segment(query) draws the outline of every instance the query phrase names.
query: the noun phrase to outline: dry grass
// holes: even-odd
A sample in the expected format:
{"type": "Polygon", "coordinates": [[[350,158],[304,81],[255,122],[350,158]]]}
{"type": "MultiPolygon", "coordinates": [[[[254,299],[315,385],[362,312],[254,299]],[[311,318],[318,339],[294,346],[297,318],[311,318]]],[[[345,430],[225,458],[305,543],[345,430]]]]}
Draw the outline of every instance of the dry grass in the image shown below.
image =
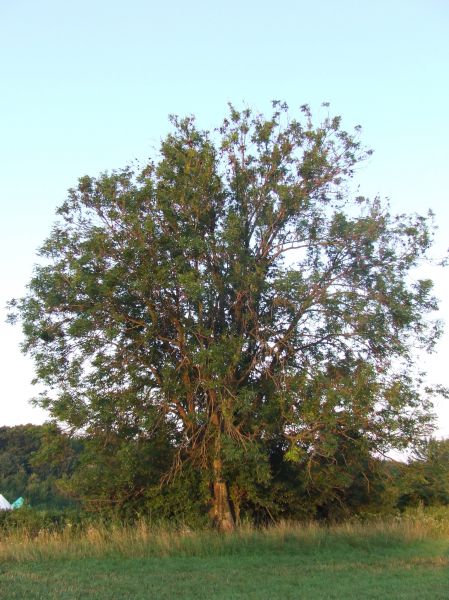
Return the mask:
{"type": "Polygon", "coordinates": [[[152,526],[143,521],[131,527],[118,524],[109,526],[84,524],[84,531],[68,526],[59,532],[18,529],[0,540],[0,598],[11,600],[74,600],[78,598],[95,598],[99,600],[115,600],[119,598],[171,600],[176,597],[185,600],[238,600],[339,600],[353,597],[374,600],[389,598],[413,600],[444,600],[448,599],[449,535],[449,513],[448,509],[439,511],[420,511],[397,518],[366,523],[354,522],[328,527],[316,524],[283,523],[264,529],[244,527],[231,534],[222,535],[215,531],[152,526]]]}
{"type": "Polygon", "coordinates": [[[293,552],[300,547],[301,552],[325,546],[346,545],[368,548],[372,546],[385,547],[433,538],[449,538],[449,512],[434,514],[423,511],[416,511],[404,516],[364,523],[354,521],[328,527],[314,523],[304,524],[285,522],[262,529],[257,529],[247,526],[225,535],[211,530],[192,531],[187,528],[156,527],[142,521],[132,526],[116,525],[92,525],[83,531],[77,531],[69,525],[60,532],[39,531],[37,535],[31,535],[25,529],[4,534],[0,541],[0,561],[51,560],[62,558],[79,558],[117,556],[129,558],[179,556],[209,556],[263,553],[275,553],[290,545],[293,552]]]}

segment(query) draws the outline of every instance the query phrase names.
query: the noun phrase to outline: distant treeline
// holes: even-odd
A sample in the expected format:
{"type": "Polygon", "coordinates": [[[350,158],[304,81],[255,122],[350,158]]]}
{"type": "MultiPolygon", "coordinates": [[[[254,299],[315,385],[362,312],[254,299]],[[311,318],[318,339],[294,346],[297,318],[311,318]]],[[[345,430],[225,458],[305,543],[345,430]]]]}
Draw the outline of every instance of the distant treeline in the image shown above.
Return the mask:
{"type": "Polygon", "coordinates": [[[83,444],[82,440],[69,438],[56,425],[48,424],[40,426],[28,424],[11,427],[0,427],[0,492],[11,502],[20,496],[24,497],[27,505],[37,508],[62,508],[74,503],[58,486],[61,482],[72,477],[77,463],[82,452],[83,444]]]}
{"type": "MultiPolygon", "coordinates": [[[[88,437],[69,436],[53,423],[40,426],[26,425],[0,428],[0,491],[10,502],[22,495],[30,506],[41,509],[79,508],[98,515],[132,518],[136,516],[198,524],[208,521],[210,492],[200,470],[184,466],[178,473],[168,473],[175,451],[168,437],[161,436],[148,440],[138,437],[126,439],[112,432],[88,437]]],[[[243,465],[236,485],[229,490],[236,512],[236,519],[260,523],[285,519],[322,519],[337,520],[354,515],[389,514],[415,506],[449,505],[449,440],[427,440],[407,463],[377,458],[358,452],[350,453],[347,448],[339,461],[337,452],[332,461],[320,460],[287,463],[282,460],[282,448],[272,447],[270,468],[272,476],[268,486],[258,476],[257,469],[245,470],[243,465]]]]}

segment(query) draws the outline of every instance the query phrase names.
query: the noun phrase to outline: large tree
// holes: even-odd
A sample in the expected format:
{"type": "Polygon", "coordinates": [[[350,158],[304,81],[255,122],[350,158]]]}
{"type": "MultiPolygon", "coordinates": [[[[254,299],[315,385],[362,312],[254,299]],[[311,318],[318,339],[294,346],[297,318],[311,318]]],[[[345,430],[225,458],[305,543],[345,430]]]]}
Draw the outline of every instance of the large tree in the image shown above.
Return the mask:
{"type": "Polygon", "coordinates": [[[233,107],[219,129],[209,132],[198,129],[193,118],[172,118],[173,130],[161,144],[160,157],[135,173],[131,167],[95,178],[84,176],[59,209],[59,220],[40,252],[42,260],[30,282],[28,296],[12,304],[24,324],[24,350],[35,358],[37,377],[49,390],[39,401],[54,417],[79,429],[150,438],[165,427],[175,448],[171,477],[188,461],[202,470],[210,483],[212,516],[222,529],[232,528],[241,497],[248,493],[248,480],[269,481],[272,455],[302,464],[309,478],[324,464],[344,475],[344,464],[353,456],[400,447],[428,429],[430,400],[412,374],[413,352],[417,347],[431,349],[439,329],[427,319],[436,306],[429,280],[412,280],[413,269],[425,256],[432,240],[428,219],[420,216],[392,216],[381,202],[354,196],[348,183],[358,162],[366,157],[357,135],[342,131],[339,118],[327,117],[315,126],[307,107],[302,107],[299,119],[290,118],[286,105],[274,101],[270,118],[233,107]]]}

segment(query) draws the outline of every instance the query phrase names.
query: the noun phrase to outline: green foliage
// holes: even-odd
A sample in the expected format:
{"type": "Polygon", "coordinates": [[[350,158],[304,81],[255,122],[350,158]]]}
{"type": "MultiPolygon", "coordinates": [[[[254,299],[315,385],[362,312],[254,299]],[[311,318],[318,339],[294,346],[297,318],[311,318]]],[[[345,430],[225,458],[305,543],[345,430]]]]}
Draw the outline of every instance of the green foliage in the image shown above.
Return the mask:
{"type": "MultiPolygon", "coordinates": [[[[345,133],[337,116],[315,126],[307,106],[298,120],[289,116],[287,106],[275,101],[270,118],[230,107],[229,115],[214,133],[199,130],[193,118],[172,118],[173,130],[162,143],[159,162],[147,164],[137,174],[128,168],[95,178],[82,177],[58,211],[59,220],[41,250],[42,261],[29,284],[27,296],[11,303],[12,317],[21,319],[25,336],[24,350],[35,359],[37,378],[50,390],[37,401],[53,415],[90,439],[84,467],[73,480],[88,498],[130,506],[153,488],[163,466],[169,481],[186,467],[201,470],[200,485],[222,495],[224,483],[235,514],[275,513],[276,501],[269,490],[274,485],[305,514],[331,513],[331,505],[350,503],[361,493],[361,480],[370,481],[374,454],[410,445],[431,430],[431,390],[423,389],[421,376],[414,371],[414,348],[433,349],[440,327],[428,318],[437,307],[430,281],[413,281],[412,270],[425,259],[433,237],[430,217],[391,215],[378,199],[352,198],[346,184],[367,154],[355,134],[345,133]]],[[[227,509],[215,496],[215,508],[227,509]]]]}
{"type": "Polygon", "coordinates": [[[398,501],[401,508],[411,506],[445,506],[449,505],[449,439],[441,440],[429,439],[417,450],[414,457],[404,469],[402,475],[401,496],[398,501]]]}
{"type": "Polygon", "coordinates": [[[77,508],[49,509],[41,510],[30,507],[24,507],[17,510],[11,511],[0,511],[0,533],[2,538],[9,535],[25,535],[31,538],[44,534],[61,533],[68,528],[77,531],[83,530],[89,526],[89,517],[77,508]]]}
{"type": "Polygon", "coordinates": [[[200,523],[202,519],[201,515],[207,514],[207,499],[201,491],[200,472],[186,468],[174,481],[161,482],[162,478],[170,468],[173,459],[174,449],[159,431],[159,436],[149,439],[130,439],[116,435],[103,436],[97,435],[84,439],[84,450],[80,457],[79,466],[72,476],[58,482],[59,488],[67,495],[81,502],[87,511],[109,519],[132,520],[145,516],[155,521],[188,522],[192,525],[200,523]]]}
{"type": "Polygon", "coordinates": [[[11,502],[20,496],[25,497],[26,501],[34,507],[59,508],[72,504],[58,491],[57,483],[60,478],[70,476],[73,472],[76,465],[78,455],[81,449],[79,441],[71,440],[60,431],[58,427],[52,424],[47,424],[42,426],[30,425],[24,425],[0,428],[0,492],[11,502]]]}

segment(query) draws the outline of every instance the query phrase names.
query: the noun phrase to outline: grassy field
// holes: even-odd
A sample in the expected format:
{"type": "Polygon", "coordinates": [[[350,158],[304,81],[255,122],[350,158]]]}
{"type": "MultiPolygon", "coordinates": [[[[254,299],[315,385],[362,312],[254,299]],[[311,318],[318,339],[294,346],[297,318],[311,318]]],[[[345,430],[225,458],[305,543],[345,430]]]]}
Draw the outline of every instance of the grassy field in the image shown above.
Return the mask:
{"type": "Polygon", "coordinates": [[[79,535],[67,530],[60,534],[42,533],[30,540],[23,532],[0,540],[0,598],[9,599],[179,599],[347,599],[449,599],[449,522],[430,522],[424,519],[362,525],[346,525],[330,528],[307,526],[282,525],[262,531],[243,529],[232,535],[222,535],[212,532],[171,531],[151,528],[143,523],[133,528],[114,527],[110,528],[93,527],[79,535]]]}

